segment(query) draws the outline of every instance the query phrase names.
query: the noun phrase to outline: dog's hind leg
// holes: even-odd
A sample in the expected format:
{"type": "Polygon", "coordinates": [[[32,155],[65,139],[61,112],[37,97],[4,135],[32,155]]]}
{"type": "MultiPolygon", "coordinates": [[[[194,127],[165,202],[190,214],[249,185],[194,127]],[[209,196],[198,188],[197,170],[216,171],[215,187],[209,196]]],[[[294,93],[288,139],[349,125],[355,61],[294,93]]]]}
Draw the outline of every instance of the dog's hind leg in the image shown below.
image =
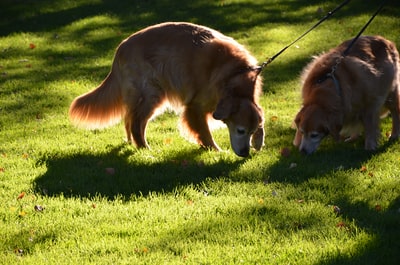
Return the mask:
{"type": "Polygon", "coordinates": [[[147,148],[149,147],[146,140],[146,127],[149,120],[153,115],[156,109],[163,103],[164,99],[161,95],[163,93],[157,93],[159,89],[151,86],[146,88],[146,93],[142,93],[137,89],[131,89],[124,97],[127,110],[126,109],[125,122],[125,128],[128,142],[134,142],[138,148],[147,148]]]}
{"type": "Polygon", "coordinates": [[[182,124],[185,128],[190,137],[193,137],[202,147],[217,150],[221,150],[216,144],[213,139],[207,122],[208,114],[203,111],[199,106],[195,105],[190,105],[185,107],[183,114],[182,112],[181,120],[182,124]]]}

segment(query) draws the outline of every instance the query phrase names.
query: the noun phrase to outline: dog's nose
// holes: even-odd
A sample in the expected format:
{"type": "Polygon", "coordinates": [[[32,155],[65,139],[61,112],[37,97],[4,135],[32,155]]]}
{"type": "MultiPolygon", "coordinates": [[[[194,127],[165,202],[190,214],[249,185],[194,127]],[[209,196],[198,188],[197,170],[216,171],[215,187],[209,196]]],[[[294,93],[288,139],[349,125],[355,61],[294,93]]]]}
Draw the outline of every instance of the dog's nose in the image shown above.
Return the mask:
{"type": "Polygon", "coordinates": [[[301,154],[305,155],[309,155],[313,153],[311,150],[311,152],[305,148],[301,148],[300,150],[301,154]]]}
{"type": "Polygon", "coordinates": [[[237,155],[243,157],[247,157],[249,154],[250,148],[244,148],[240,150],[238,154],[237,152],[237,155]]]}

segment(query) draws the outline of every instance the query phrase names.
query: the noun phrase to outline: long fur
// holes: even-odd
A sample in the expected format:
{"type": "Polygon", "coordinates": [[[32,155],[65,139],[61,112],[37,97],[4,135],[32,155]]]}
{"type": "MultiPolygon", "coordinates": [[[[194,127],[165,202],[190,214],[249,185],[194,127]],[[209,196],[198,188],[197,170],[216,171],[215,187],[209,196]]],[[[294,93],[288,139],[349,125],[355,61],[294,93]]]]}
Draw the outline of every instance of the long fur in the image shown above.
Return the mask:
{"type": "Polygon", "coordinates": [[[69,111],[70,119],[75,125],[89,129],[100,129],[114,125],[120,121],[125,111],[123,104],[122,96],[121,92],[113,80],[115,77],[112,71],[103,82],[95,89],[76,98],[72,103],[69,111]]]}
{"type": "MultiPolygon", "coordinates": [[[[211,116],[226,123],[230,132],[232,146],[237,155],[248,156],[249,142],[252,135],[263,138],[263,113],[258,104],[258,100],[263,82],[257,72],[250,69],[258,63],[244,47],[231,38],[209,28],[189,23],[174,23],[170,22],[156,25],[146,28],[134,34],[122,42],[117,49],[110,73],[99,87],[77,98],[72,102],[69,113],[72,122],[79,126],[89,128],[101,128],[115,124],[123,117],[128,140],[136,143],[137,147],[146,147],[145,130],[148,120],[167,104],[178,107],[183,107],[181,118],[182,127],[202,146],[218,150],[219,148],[213,140],[206,122],[211,116]],[[238,126],[245,129],[245,138],[237,136],[238,126]],[[232,141],[233,135],[236,140],[232,141]]],[[[264,139],[255,139],[255,148],[260,149],[264,139]]]]}
{"type": "Polygon", "coordinates": [[[294,144],[307,154],[315,151],[323,137],[329,134],[337,140],[347,137],[355,138],[360,132],[361,127],[365,132],[365,148],[369,150],[376,150],[379,134],[379,118],[383,108],[389,109],[392,116],[392,129],[391,140],[400,137],[400,122],[399,118],[400,108],[400,90],[399,55],[394,43],[379,36],[362,36],[357,40],[347,56],[342,57],[344,51],[352,40],[346,41],[328,52],[314,58],[312,62],[306,66],[302,74],[302,89],[303,107],[296,116],[295,120],[297,128],[294,144]],[[334,68],[333,74],[339,85],[336,85],[332,77],[328,77],[334,68]]]}

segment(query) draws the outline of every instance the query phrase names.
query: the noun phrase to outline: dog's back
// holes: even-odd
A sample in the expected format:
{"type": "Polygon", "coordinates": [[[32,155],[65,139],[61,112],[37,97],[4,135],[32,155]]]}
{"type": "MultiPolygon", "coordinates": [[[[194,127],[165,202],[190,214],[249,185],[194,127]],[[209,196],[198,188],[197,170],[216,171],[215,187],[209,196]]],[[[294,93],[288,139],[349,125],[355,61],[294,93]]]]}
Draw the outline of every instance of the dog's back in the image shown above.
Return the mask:
{"type": "MultiPolygon", "coordinates": [[[[126,74],[133,79],[140,80],[144,78],[155,78],[167,93],[172,102],[174,94],[180,102],[188,102],[196,91],[203,93],[209,99],[217,96],[214,95],[233,74],[249,66],[258,64],[256,59],[241,45],[231,38],[209,28],[188,23],[163,23],[145,29],[136,33],[121,43],[117,51],[116,57],[119,67],[134,62],[138,65],[131,65],[126,74]]],[[[253,93],[253,89],[249,89],[249,93],[253,93]]]]}

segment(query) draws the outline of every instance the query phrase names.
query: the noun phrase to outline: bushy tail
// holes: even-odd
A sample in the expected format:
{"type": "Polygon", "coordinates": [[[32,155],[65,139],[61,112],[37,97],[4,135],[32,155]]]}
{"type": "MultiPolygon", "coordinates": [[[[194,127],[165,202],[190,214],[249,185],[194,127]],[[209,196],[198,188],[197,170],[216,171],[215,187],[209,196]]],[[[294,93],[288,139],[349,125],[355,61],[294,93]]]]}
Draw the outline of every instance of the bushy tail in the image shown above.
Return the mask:
{"type": "Polygon", "coordinates": [[[83,127],[89,129],[98,129],[107,127],[118,123],[121,119],[124,112],[124,108],[120,86],[114,71],[112,70],[101,84],[97,88],[92,91],[75,98],[70,107],[69,112],[69,116],[72,123],[80,127],[83,127]]]}

